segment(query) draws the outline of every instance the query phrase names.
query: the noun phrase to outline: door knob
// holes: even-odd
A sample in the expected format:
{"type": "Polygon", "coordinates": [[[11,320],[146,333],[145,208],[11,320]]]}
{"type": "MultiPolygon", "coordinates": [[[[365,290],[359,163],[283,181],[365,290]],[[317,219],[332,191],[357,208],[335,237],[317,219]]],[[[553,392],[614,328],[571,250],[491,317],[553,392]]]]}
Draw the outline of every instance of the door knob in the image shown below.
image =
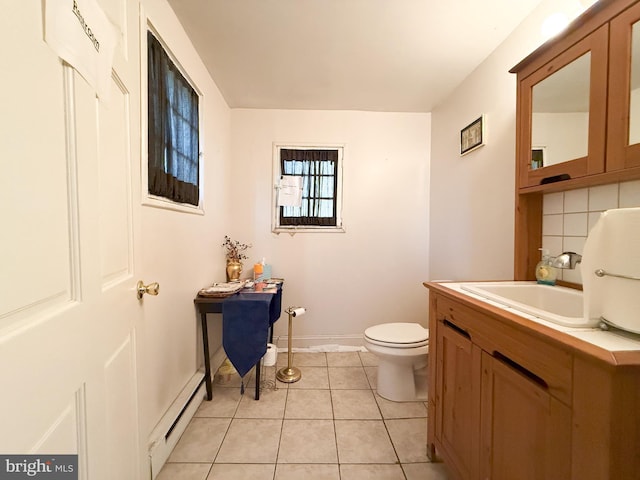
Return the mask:
{"type": "Polygon", "coordinates": [[[146,293],[154,296],[158,295],[160,286],[158,282],[153,282],[148,285],[144,285],[143,281],[138,281],[137,286],[137,297],[139,300],[142,299],[144,294],[146,293]]]}

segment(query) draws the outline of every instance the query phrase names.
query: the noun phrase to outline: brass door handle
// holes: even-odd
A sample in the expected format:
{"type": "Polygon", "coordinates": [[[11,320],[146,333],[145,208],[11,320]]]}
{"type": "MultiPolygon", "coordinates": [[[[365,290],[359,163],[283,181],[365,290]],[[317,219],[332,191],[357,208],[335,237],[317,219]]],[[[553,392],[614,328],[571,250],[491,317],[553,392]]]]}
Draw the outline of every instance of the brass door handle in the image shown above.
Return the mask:
{"type": "Polygon", "coordinates": [[[154,296],[158,295],[160,286],[158,282],[153,282],[148,285],[144,285],[143,281],[138,281],[136,291],[137,289],[137,297],[140,301],[145,293],[154,296]]]}

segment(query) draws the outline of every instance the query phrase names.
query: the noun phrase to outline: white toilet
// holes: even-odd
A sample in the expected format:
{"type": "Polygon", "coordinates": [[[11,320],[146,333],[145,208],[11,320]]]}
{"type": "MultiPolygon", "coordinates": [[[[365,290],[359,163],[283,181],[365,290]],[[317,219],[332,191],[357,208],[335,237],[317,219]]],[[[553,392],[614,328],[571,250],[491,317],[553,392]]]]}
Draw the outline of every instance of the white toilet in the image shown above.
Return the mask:
{"type": "Polygon", "coordinates": [[[367,328],[364,333],[364,340],[366,349],[378,357],[377,391],[380,396],[389,400],[400,402],[413,401],[423,401],[427,399],[427,374],[428,330],[417,323],[386,323],[367,328]]]}

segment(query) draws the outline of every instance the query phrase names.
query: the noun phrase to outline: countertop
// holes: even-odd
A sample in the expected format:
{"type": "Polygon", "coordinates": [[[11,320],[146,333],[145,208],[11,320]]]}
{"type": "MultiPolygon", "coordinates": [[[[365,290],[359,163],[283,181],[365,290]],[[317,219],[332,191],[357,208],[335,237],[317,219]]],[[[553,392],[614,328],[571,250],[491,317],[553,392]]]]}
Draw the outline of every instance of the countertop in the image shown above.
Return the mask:
{"type": "Polygon", "coordinates": [[[519,326],[560,343],[567,347],[598,358],[614,365],[640,365],[640,335],[613,328],[607,331],[596,328],[578,328],[561,326],[526,313],[521,312],[513,308],[485,298],[463,289],[462,286],[470,283],[477,284],[482,282],[425,282],[424,286],[430,289],[464,302],[473,308],[482,308],[497,316],[511,321],[519,326]]]}

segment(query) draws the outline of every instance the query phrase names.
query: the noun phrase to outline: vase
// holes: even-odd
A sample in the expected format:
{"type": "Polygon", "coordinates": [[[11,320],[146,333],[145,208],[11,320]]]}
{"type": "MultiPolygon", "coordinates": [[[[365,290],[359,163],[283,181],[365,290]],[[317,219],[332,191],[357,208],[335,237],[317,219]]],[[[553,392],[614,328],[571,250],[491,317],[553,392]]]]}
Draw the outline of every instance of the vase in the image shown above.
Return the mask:
{"type": "Polygon", "coordinates": [[[226,268],[227,280],[229,282],[235,281],[239,281],[241,272],[242,272],[243,264],[239,261],[228,259],[226,268]]]}

